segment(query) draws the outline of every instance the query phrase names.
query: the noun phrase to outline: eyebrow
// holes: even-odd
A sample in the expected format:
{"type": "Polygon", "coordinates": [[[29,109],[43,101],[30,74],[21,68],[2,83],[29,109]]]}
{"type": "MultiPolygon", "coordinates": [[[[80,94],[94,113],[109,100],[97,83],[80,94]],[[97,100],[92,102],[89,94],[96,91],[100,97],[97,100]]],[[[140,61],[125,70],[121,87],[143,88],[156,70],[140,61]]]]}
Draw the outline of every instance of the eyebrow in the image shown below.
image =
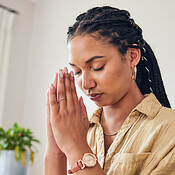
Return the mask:
{"type": "MultiPolygon", "coordinates": [[[[91,62],[96,59],[103,58],[106,56],[94,56],[92,57],[86,61],[85,60],[85,64],[87,64],[91,62]]],[[[69,62],[70,65],[73,66],[77,66],[74,64],[69,62]]]]}

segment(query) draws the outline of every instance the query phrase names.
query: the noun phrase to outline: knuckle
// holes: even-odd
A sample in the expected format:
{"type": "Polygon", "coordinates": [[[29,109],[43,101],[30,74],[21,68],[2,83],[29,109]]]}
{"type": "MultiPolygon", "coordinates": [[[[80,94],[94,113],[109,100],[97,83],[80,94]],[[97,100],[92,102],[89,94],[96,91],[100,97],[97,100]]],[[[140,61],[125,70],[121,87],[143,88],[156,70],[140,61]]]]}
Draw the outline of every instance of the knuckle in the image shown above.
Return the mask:
{"type": "Polygon", "coordinates": [[[64,82],[64,78],[59,78],[59,83],[63,83],[64,82]]]}
{"type": "Polygon", "coordinates": [[[55,94],[55,92],[52,88],[52,90],[50,90],[50,94],[51,96],[55,94]]]}
{"type": "Polygon", "coordinates": [[[71,87],[69,85],[66,89],[67,92],[71,92],[71,87]]]}
{"type": "Polygon", "coordinates": [[[65,95],[64,91],[62,90],[60,91],[59,92],[59,96],[64,97],[65,95]]]}
{"type": "Polygon", "coordinates": [[[75,87],[71,84],[71,91],[74,92],[75,90],[74,91],[75,87]]]}
{"type": "Polygon", "coordinates": [[[70,91],[73,92],[73,87],[70,87],[70,91]]]}
{"type": "Polygon", "coordinates": [[[65,74],[65,77],[68,81],[69,79],[69,75],[67,74],[65,74]]]}
{"type": "Polygon", "coordinates": [[[50,103],[51,105],[55,105],[57,103],[56,100],[52,99],[51,98],[50,103]]]}

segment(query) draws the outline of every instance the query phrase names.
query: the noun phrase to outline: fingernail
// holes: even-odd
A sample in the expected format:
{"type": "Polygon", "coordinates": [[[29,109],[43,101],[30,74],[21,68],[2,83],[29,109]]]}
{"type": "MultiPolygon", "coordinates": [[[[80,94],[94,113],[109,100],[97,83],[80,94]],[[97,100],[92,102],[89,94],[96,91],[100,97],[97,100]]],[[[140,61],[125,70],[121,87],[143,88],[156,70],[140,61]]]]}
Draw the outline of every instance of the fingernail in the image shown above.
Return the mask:
{"type": "Polygon", "coordinates": [[[73,71],[70,72],[72,78],[73,76],[74,78],[74,74],[73,71]]]}
{"type": "Polygon", "coordinates": [[[54,89],[54,85],[52,83],[51,85],[51,89],[53,90],[54,89]]]}
{"type": "Polygon", "coordinates": [[[67,67],[64,67],[64,73],[66,73],[67,75],[68,71],[67,67]]]}
{"type": "Polygon", "coordinates": [[[60,77],[63,77],[63,73],[60,69],[59,72],[60,77]]]}

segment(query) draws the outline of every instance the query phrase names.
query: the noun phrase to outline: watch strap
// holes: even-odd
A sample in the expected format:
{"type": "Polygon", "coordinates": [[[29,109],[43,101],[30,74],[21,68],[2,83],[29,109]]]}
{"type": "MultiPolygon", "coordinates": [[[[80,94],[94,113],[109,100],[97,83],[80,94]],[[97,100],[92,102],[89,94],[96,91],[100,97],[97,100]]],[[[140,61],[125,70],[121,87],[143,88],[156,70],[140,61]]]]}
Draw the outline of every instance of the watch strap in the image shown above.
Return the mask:
{"type": "Polygon", "coordinates": [[[72,174],[77,171],[81,169],[84,169],[85,168],[85,164],[81,161],[83,160],[80,160],[76,162],[71,169],[72,170],[68,170],[68,174],[72,174]]]}

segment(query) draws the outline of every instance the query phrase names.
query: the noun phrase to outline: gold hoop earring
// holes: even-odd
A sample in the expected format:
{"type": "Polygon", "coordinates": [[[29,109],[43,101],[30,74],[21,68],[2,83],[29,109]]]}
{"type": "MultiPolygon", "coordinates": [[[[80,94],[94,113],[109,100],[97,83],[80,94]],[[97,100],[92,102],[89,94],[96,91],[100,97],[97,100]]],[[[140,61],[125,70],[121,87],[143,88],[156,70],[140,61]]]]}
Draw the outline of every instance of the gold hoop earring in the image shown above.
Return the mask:
{"type": "Polygon", "coordinates": [[[137,71],[137,67],[135,66],[132,70],[132,79],[135,80],[136,80],[137,71]]]}

